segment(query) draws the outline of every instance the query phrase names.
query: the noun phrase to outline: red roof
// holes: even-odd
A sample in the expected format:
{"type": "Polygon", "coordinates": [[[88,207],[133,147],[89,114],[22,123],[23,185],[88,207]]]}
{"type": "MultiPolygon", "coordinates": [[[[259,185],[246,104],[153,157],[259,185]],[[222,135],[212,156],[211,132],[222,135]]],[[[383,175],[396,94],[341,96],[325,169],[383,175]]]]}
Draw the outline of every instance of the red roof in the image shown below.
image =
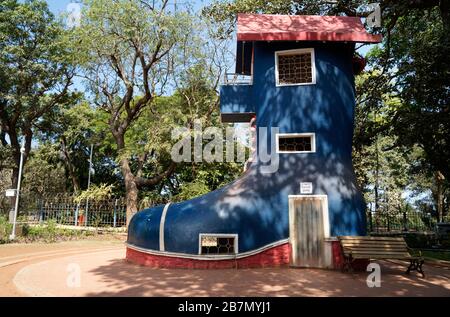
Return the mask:
{"type": "Polygon", "coordinates": [[[367,32],[359,17],[335,16],[295,15],[279,15],[257,14],[238,14],[237,29],[237,41],[339,41],[374,43],[381,42],[381,35],[374,35],[367,32]]]}

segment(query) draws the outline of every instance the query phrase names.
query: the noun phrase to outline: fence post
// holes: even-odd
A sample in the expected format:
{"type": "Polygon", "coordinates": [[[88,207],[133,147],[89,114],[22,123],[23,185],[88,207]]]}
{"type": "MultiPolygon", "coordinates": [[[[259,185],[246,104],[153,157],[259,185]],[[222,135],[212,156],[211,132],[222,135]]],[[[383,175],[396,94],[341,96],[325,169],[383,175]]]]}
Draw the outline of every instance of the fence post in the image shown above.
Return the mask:
{"type": "Polygon", "coordinates": [[[75,211],[75,216],[74,225],[77,226],[78,224],[78,217],[79,203],[77,203],[75,211]]]}
{"type": "Polygon", "coordinates": [[[373,224],[372,213],[370,210],[368,214],[369,218],[368,216],[369,220],[369,233],[373,232],[373,224]]]}
{"type": "Polygon", "coordinates": [[[407,215],[406,211],[403,211],[403,219],[404,227],[403,231],[408,231],[408,228],[407,223],[408,223],[407,219],[407,215]]]}
{"type": "Polygon", "coordinates": [[[118,199],[115,199],[114,207],[113,222],[113,227],[116,227],[117,217],[117,205],[118,199]]]}
{"type": "Polygon", "coordinates": [[[375,232],[377,232],[378,234],[379,228],[379,218],[377,214],[377,212],[373,212],[375,213],[372,216],[372,220],[374,216],[375,218],[374,224],[375,226],[375,232]]]}
{"type": "Polygon", "coordinates": [[[389,214],[386,214],[387,218],[387,231],[390,232],[390,219],[389,214]]]}
{"type": "Polygon", "coordinates": [[[88,227],[88,218],[89,214],[88,216],[89,202],[89,198],[86,199],[85,212],[85,226],[88,227]]]}
{"type": "Polygon", "coordinates": [[[43,202],[40,198],[38,201],[39,217],[39,223],[42,223],[43,219],[43,202]]]}

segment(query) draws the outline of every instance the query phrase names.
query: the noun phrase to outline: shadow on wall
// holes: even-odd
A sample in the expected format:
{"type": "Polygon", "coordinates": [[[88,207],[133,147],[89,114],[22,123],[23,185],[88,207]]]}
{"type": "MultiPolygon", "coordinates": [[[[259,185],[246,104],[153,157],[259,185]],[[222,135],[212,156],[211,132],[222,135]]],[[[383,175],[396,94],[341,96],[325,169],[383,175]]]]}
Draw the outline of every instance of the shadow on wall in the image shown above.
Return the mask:
{"type": "Polygon", "coordinates": [[[292,181],[292,193],[297,193],[300,181],[311,181],[315,187],[314,194],[327,194],[329,199],[331,235],[352,234],[365,234],[366,221],[364,212],[365,206],[361,192],[357,186],[352,163],[352,144],[355,100],[354,79],[351,61],[353,53],[353,45],[337,43],[332,44],[302,43],[293,43],[288,48],[285,43],[273,42],[259,42],[255,47],[255,56],[264,67],[255,68],[255,85],[263,88],[257,89],[265,93],[253,95],[257,102],[257,126],[279,126],[280,133],[307,132],[316,132],[316,154],[282,154],[280,160],[285,170],[279,173],[292,181]],[[274,51],[314,47],[316,60],[316,84],[293,87],[275,87],[274,51]]]}

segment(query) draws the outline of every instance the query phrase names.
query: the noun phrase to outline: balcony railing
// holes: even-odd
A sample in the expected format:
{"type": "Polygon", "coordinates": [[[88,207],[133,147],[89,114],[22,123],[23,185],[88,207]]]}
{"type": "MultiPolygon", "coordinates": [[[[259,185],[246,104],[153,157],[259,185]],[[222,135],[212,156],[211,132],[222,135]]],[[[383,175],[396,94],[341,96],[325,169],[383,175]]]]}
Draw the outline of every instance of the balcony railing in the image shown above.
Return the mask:
{"type": "Polygon", "coordinates": [[[223,85],[252,85],[253,83],[253,76],[251,75],[245,75],[233,73],[226,73],[225,72],[223,85]]]}

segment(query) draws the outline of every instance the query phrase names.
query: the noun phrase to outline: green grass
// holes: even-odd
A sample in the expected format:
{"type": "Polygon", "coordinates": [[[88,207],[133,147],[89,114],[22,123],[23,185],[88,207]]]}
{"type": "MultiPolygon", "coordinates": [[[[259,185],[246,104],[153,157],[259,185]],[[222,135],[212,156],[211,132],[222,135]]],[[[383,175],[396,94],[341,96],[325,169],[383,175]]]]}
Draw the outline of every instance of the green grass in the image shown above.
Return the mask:
{"type": "MultiPolygon", "coordinates": [[[[21,233],[16,236],[15,242],[23,242],[27,243],[32,242],[48,242],[46,243],[61,241],[78,239],[82,239],[86,237],[95,235],[95,232],[91,232],[83,230],[72,230],[58,227],[58,225],[55,220],[50,220],[40,224],[33,225],[29,224],[25,224],[17,225],[22,228],[21,233]]],[[[0,244],[10,243],[9,236],[12,231],[12,224],[9,223],[7,217],[0,216],[0,244]]]]}
{"type": "Polygon", "coordinates": [[[95,234],[92,232],[59,228],[55,220],[50,220],[40,225],[24,225],[22,234],[21,239],[25,242],[43,241],[46,242],[54,242],[64,240],[69,240],[81,238],[95,234]]]}
{"type": "Polygon", "coordinates": [[[439,260],[450,261],[450,251],[434,251],[424,250],[423,252],[422,250],[422,255],[426,258],[434,259],[439,260]]]}

